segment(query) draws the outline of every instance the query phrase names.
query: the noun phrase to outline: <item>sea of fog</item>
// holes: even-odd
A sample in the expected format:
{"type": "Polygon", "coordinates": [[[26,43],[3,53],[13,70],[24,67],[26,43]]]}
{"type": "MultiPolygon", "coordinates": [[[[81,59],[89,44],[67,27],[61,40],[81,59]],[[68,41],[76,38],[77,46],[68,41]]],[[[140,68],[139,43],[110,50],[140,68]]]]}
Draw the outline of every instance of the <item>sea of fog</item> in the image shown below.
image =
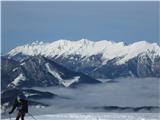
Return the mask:
{"type": "Polygon", "coordinates": [[[45,99],[40,101],[52,105],[49,107],[41,109],[50,113],[73,112],[87,112],[100,111],[104,111],[102,110],[97,110],[89,109],[93,107],[110,106],[131,107],[152,106],[160,106],[160,98],[159,100],[160,93],[159,89],[160,83],[160,79],[156,78],[135,79],[131,78],[120,78],[122,79],[106,80],[104,79],[102,84],[87,85],[83,85],[79,86],[76,88],[61,88],[57,87],[39,88],[34,88],[34,89],[42,91],[48,91],[59,95],[67,98],[69,99],[63,99],[57,98],[50,100],[45,99]]]}
{"type": "MultiPolygon", "coordinates": [[[[81,85],[76,88],[49,87],[45,88],[35,87],[32,89],[43,91],[48,91],[57,95],[61,96],[61,98],[45,99],[37,100],[40,102],[46,103],[50,105],[49,107],[37,106],[29,106],[29,112],[33,114],[34,115],[51,114],[68,113],[86,113],[93,112],[91,113],[107,112],[103,109],[92,109],[95,107],[112,106],[127,107],[131,107],[152,106],[160,106],[160,98],[159,100],[160,93],[159,89],[160,83],[160,79],[156,78],[148,78],[142,79],[134,78],[121,78],[119,79],[110,80],[108,79],[102,79],[100,80],[104,83],[99,84],[89,85],[81,85]]],[[[141,113],[147,112],[149,111],[142,110],[141,113]]],[[[11,115],[15,117],[15,114],[11,115]]],[[[117,111],[118,113],[122,111],[117,111]]],[[[111,111],[114,112],[116,111],[111,111]]],[[[124,110],[123,113],[125,112],[124,110]]]]}

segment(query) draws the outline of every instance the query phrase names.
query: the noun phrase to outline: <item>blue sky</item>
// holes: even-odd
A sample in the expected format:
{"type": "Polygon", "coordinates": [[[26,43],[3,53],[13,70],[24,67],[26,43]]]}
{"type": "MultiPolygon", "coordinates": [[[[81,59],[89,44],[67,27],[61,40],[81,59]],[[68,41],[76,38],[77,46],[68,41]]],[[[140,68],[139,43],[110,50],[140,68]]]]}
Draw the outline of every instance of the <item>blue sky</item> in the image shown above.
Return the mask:
{"type": "Polygon", "coordinates": [[[151,42],[159,42],[158,23],[158,6],[159,2],[140,2],[136,1],[132,2],[127,1],[119,2],[52,2],[32,2],[2,2],[2,16],[1,20],[2,28],[2,54],[7,52],[14,47],[35,41],[44,41],[48,42],[53,41],[59,39],[64,39],[77,40],[82,38],[86,38],[95,41],[104,39],[108,40],[119,41],[123,41],[127,43],[132,43],[136,41],[143,40],[151,42]]]}

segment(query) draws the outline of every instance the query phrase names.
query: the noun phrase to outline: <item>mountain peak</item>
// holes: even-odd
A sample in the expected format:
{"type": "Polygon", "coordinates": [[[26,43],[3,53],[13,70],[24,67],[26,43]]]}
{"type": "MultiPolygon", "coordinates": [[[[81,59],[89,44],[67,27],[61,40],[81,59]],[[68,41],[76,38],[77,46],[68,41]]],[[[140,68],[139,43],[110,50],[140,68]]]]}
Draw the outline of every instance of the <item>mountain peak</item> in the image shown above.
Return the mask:
{"type": "Polygon", "coordinates": [[[160,46],[156,43],[151,43],[144,41],[140,41],[127,45],[123,42],[114,42],[105,40],[97,41],[92,41],[85,38],[80,39],[82,40],[74,41],[66,40],[62,39],[49,43],[45,43],[36,41],[29,45],[29,44],[21,46],[16,47],[16,48],[11,50],[7,55],[10,57],[14,56],[18,54],[29,55],[31,56],[40,55],[47,57],[54,57],[56,56],[57,58],[61,56],[66,57],[72,55],[79,55],[83,58],[84,57],[88,57],[99,54],[102,54],[102,57],[103,61],[107,61],[114,58],[123,56],[123,58],[120,63],[123,63],[128,60],[136,56],[141,53],[148,51],[155,51],[159,56],[160,52],[160,46]]]}
{"type": "Polygon", "coordinates": [[[77,41],[84,42],[92,42],[86,38],[83,38],[77,41]]]}
{"type": "MultiPolygon", "coordinates": [[[[30,45],[34,46],[39,45],[41,45],[45,43],[42,41],[35,41],[30,44],[30,45]]],[[[29,44],[28,43],[28,45],[29,45],[29,44]]]]}

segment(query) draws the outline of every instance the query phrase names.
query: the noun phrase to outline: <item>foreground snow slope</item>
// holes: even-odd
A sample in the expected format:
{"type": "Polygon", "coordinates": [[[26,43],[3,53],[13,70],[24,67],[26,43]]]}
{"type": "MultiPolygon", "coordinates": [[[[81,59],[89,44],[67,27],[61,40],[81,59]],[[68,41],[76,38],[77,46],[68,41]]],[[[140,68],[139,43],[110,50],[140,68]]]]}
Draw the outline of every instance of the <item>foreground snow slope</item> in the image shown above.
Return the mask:
{"type": "MultiPolygon", "coordinates": [[[[35,116],[34,115],[35,119],[40,120],[159,120],[160,118],[159,114],[157,113],[140,113],[142,114],[138,113],[122,113],[124,114],[120,113],[65,113],[67,114],[62,114],[46,115],[35,116]]],[[[33,118],[27,116],[25,120],[32,120],[33,118]]],[[[10,120],[8,119],[1,119],[4,120],[10,120]]]]}

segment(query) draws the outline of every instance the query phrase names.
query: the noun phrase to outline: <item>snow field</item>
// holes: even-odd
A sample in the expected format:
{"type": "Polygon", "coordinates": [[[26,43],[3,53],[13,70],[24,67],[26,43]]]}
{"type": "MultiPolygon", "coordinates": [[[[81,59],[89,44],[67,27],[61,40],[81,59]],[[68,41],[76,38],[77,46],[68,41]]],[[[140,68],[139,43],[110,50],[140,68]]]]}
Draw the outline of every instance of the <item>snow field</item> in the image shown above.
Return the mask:
{"type": "MultiPolygon", "coordinates": [[[[35,119],[39,120],[159,120],[160,118],[159,114],[157,113],[66,113],[64,114],[54,114],[46,115],[34,116],[36,118],[35,119]]],[[[30,117],[27,116],[25,120],[31,120],[35,118],[30,117]]],[[[8,119],[1,119],[4,120],[10,120],[8,119]]],[[[16,118],[12,118],[12,120],[14,119],[16,118]]]]}

